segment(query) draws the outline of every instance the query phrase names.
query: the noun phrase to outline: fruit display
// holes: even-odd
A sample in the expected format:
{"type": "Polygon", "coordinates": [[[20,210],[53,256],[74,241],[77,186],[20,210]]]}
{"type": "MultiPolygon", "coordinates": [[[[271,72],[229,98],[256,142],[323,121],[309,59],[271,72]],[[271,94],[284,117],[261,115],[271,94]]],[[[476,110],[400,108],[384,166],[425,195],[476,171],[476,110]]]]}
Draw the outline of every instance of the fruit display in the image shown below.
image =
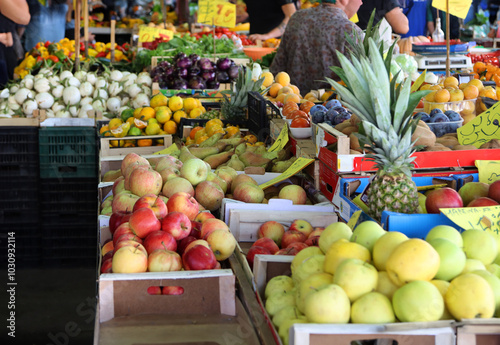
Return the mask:
{"type": "Polygon", "coordinates": [[[491,318],[500,311],[500,287],[499,252],[497,242],[489,232],[471,229],[460,233],[453,227],[441,225],[432,229],[425,239],[409,238],[401,232],[385,232],[376,222],[366,221],[358,224],[353,230],[344,223],[334,223],[326,227],[320,234],[317,244],[300,250],[291,261],[291,275],[278,275],[270,279],[265,287],[263,297],[266,310],[284,344],[288,344],[288,328],[295,323],[353,323],[376,324],[399,322],[427,322],[441,320],[461,320],[469,318],[491,318]]]}
{"type": "Polygon", "coordinates": [[[240,66],[236,65],[233,60],[226,58],[219,58],[215,63],[208,58],[202,58],[196,54],[191,54],[188,56],[184,53],[177,53],[170,62],[165,60],[161,62],[151,70],[151,76],[154,82],[158,82],[161,89],[218,89],[221,83],[230,83],[236,80],[240,66]]]}
{"type": "Polygon", "coordinates": [[[436,108],[429,113],[424,112],[420,112],[414,115],[416,116],[420,116],[420,120],[426,123],[431,131],[437,136],[435,137],[441,137],[446,134],[451,133],[456,133],[457,129],[462,126],[464,120],[457,111],[451,110],[447,110],[443,113],[442,109],[436,108]]]}
{"type": "Polygon", "coordinates": [[[41,68],[36,76],[28,74],[23,80],[1,91],[0,102],[0,111],[3,117],[21,116],[22,117],[31,116],[36,109],[45,110],[47,117],[66,118],[78,117],[87,119],[89,110],[102,112],[105,117],[111,118],[132,107],[137,108],[149,104],[152,81],[148,73],[144,72],[137,74],[117,70],[107,71],[99,74],[82,70],[73,73],[67,70],[63,71],[56,71],[50,68],[41,68]]]}

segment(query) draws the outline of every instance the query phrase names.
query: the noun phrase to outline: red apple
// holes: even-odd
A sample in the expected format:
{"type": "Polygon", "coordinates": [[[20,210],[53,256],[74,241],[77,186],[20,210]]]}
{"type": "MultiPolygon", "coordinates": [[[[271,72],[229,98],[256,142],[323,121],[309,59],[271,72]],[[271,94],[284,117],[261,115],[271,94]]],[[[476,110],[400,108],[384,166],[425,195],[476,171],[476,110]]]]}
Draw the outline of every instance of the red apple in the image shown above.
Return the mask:
{"type": "Polygon", "coordinates": [[[308,235],[308,239],[309,238],[317,236],[320,236],[321,234],[324,230],[324,228],[314,228],[314,230],[308,235]]]}
{"type": "Polygon", "coordinates": [[[101,248],[101,256],[105,257],[104,256],[111,251],[112,252],[114,248],[114,245],[112,239],[107,239],[109,240],[105,241],[101,248]]]}
{"type": "Polygon", "coordinates": [[[494,200],[499,203],[500,203],[500,180],[494,181],[496,182],[491,183],[488,192],[488,197],[494,200]]]}
{"type": "Polygon", "coordinates": [[[279,247],[281,244],[282,238],[285,231],[284,226],[281,224],[275,221],[267,221],[260,226],[258,230],[258,238],[268,237],[274,240],[279,247]]]}
{"type": "Polygon", "coordinates": [[[279,251],[274,254],[276,255],[291,255],[293,256],[297,254],[298,253],[296,248],[292,247],[287,247],[289,248],[283,248],[279,250],[279,251]]]}
{"type": "Polygon", "coordinates": [[[199,212],[197,216],[196,216],[194,220],[198,222],[202,223],[206,220],[211,218],[215,218],[215,216],[209,211],[203,211],[199,212]]]}
{"type": "Polygon", "coordinates": [[[147,194],[138,199],[134,205],[133,212],[141,208],[148,208],[152,210],[157,218],[160,219],[164,218],[168,212],[167,207],[165,203],[162,199],[157,196],[153,194],[147,194]]]}
{"type": "Polygon", "coordinates": [[[162,294],[162,290],[160,286],[151,286],[147,288],[147,293],[150,295],[160,295],[162,294]]]}
{"type": "Polygon", "coordinates": [[[255,246],[267,248],[270,252],[271,254],[275,254],[280,248],[278,246],[273,240],[269,238],[264,237],[259,239],[251,246],[255,246]]]}
{"type": "Polygon", "coordinates": [[[188,236],[182,239],[183,240],[178,241],[177,250],[177,252],[181,255],[182,255],[189,244],[198,239],[193,236],[188,236]]]}
{"type": "Polygon", "coordinates": [[[226,223],[219,219],[214,218],[212,219],[208,219],[204,222],[202,223],[201,227],[200,238],[205,239],[207,238],[210,233],[218,229],[223,229],[221,230],[229,231],[229,228],[226,223]]]}
{"type": "Polygon", "coordinates": [[[182,295],[184,292],[184,288],[180,286],[166,286],[162,287],[162,294],[165,295],[182,295]]]}
{"type": "Polygon", "coordinates": [[[130,227],[134,233],[140,237],[140,238],[144,238],[150,233],[161,229],[161,222],[157,218],[155,214],[152,209],[148,208],[141,208],[133,212],[129,220],[130,227]]]}
{"type": "Polygon", "coordinates": [[[177,242],[170,233],[160,230],[149,233],[144,240],[143,244],[148,254],[151,254],[154,250],[159,249],[164,249],[172,251],[176,251],[177,247],[177,242]]]}
{"type": "Polygon", "coordinates": [[[124,176],[125,180],[124,186],[125,190],[130,190],[130,177],[133,171],[140,169],[145,170],[149,170],[151,169],[150,165],[146,165],[138,162],[136,163],[131,164],[126,168],[124,176]]]}
{"type": "Polygon", "coordinates": [[[125,180],[124,176],[119,176],[114,182],[112,188],[112,195],[117,195],[122,192],[125,191],[125,180]]]}
{"type": "Polygon", "coordinates": [[[124,222],[126,223],[121,224],[116,230],[113,235],[113,242],[115,248],[119,237],[122,235],[129,233],[133,234],[133,232],[130,226],[129,222],[124,222]]]}
{"type": "Polygon", "coordinates": [[[306,243],[302,242],[294,242],[290,244],[285,248],[294,248],[299,252],[303,249],[307,248],[309,246],[306,243]]]}
{"type": "Polygon", "coordinates": [[[492,199],[487,197],[480,197],[471,201],[466,207],[480,207],[491,206],[495,206],[499,205],[499,203],[492,199]]]}
{"type": "Polygon", "coordinates": [[[188,249],[183,253],[182,258],[183,266],[185,270],[206,270],[213,269],[217,266],[217,261],[215,256],[212,250],[202,245],[196,245],[188,249]]]}
{"type": "Polygon", "coordinates": [[[305,220],[297,219],[293,221],[288,230],[297,230],[304,233],[307,237],[311,234],[313,230],[313,226],[307,221],[305,220]]]}
{"type": "Polygon", "coordinates": [[[102,257],[102,262],[103,262],[108,259],[111,258],[112,258],[114,251],[111,251],[107,253],[102,257]]]}
{"type": "Polygon", "coordinates": [[[141,163],[148,166],[150,165],[148,161],[144,158],[135,153],[128,153],[123,159],[121,163],[121,169],[122,175],[126,176],[125,175],[125,171],[129,165],[133,164],[137,162],[141,163]]]}
{"type": "Polygon", "coordinates": [[[111,234],[112,235],[119,226],[129,220],[131,213],[130,213],[115,212],[111,214],[109,221],[109,227],[111,234]]]}
{"type": "Polygon", "coordinates": [[[200,222],[191,220],[191,231],[189,235],[190,236],[192,236],[198,239],[202,238],[201,235],[201,227],[202,223],[200,222]]]}
{"type": "Polygon", "coordinates": [[[291,243],[298,242],[304,242],[307,238],[307,236],[302,232],[295,230],[288,230],[284,232],[281,243],[281,248],[287,248],[291,243]]]}
{"type": "Polygon", "coordinates": [[[163,272],[180,271],[182,268],[182,262],[181,258],[179,254],[173,251],[162,249],[157,249],[151,253],[148,257],[148,272],[163,272]]]}
{"type": "Polygon", "coordinates": [[[184,250],[185,253],[187,251],[196,245],[202,245],[210,249],[210,247],[207,241],[202,239],[198,239],[193,241],[189,243],[188,243],[184,250]]]}
{"type": "Polygon", "coordinates": [[[320,236],[310,236],[312,237],[308,237],[308,238],[304,243],[309,246],[319,246],[319,240],[320,236]]]}
{"type": "Polygon", "coordinates": [[[185,213],[174,211],[176,212],[169,212],[166,217],[162,219],[161,225],[161,229],[166,232],[172,235],[175,240],[180,240],[186,237],[190,234],[191,230],[191,222],[187,215],[183,214],[185,213]]]}
{"type": "Polygon", "coordinates": [[[254,259],[255,255],[259,254],[268,255],[272,255],[271,251],[268,248],[264,247],[256,246],[252,246],[248,251],[246,257],[247,260],[250,267],[251,268],[253,267],[254,259]]]}
{"type": "Polygon", "coordinates": [[[463,207],[463,202],[458,192],[453,189],[448,187],[436,189],[428,193],[425,203],[427,213],[433,213],[435,214],[440,213],[439,208],[458,208],[463,207]]]}
{"type": "Polygon", "coordinates": [[[181,212],[187,215],[190,220],[194,220],[199,212],[199,205],[197,201],[187,193],[183,192],[179,192],[172,195],[169,199],[167,203],[167,209],[171,212],[178,211],[176,212],[181,212]]]}
{"type": "Polygon", "coordinates": [[[222,188],[217,184],[211,181],[201,181],[196,187],[195,191],[196,199],[205,209],[210,211],[214,211],[220,208],[222,201],[224,197],[224,192],[222,188]]]}
{"type": "Polygon", "coordinates": [[[137,244],[136,246],[128,245],[120,248],[116,250],[113,256],[112,261],[112,269],[113,273],[139,273],[147,271],[148,263],[147,253],[141,244],[137,244]]]}
{"type": "Polygon", "coordinates": [[[133,209],[135,203],[140,197],[127,191],[123,191],[113,197],[112,208],[112,212],[115,213],[119,212],[122,213],[131,213],[133,209]]]}
{"type": "Polygon", "coordinates": [[[136,241],[132,240],[123,240],[118,242],[114,250],[114,253],[118,252],[118,250],[124,247],[129,246],[136,248],[145,254],[147,258],[147,252],[142,244],[136,241]]]}
{"type": "Polygon", "coordinates": [[[115,248],[113,249],[115,250],[120,247],[119,244],[124,241],[133,241],[142,244],[142,239],[133,233],[127,233],[118,237],[115,242],[116,244],[115,248]]]}
{"type": "Polygon", "coordinates": [[[100,271],[101,274],[106,273],[112,273],[112,257],[105,259],[104,261],[103,259],[102,263],[100,271]]]}

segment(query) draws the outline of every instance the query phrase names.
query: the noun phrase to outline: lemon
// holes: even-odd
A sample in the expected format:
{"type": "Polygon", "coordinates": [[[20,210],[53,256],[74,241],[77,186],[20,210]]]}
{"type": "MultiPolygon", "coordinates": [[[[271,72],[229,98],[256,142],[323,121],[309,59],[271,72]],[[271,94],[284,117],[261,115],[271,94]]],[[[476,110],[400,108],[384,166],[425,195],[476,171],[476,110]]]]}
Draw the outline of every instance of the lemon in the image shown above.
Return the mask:
{"type": "Polygon", "coordinates": [[[188,97],[190,98],[186,98],[183,103],[184,110],[186,113],[190,113],[191,110],[197,107],[197,101],[192,97],[188,97]]]}
{"type": "Polygon", "coordinates": [[[157,119],[155,118],[151,118],[147,121],[148,125],[152,123],[159,123],[157,119]]]}
{"type": "Polygon", "coordinates": [[[174,112],[175,112],[183,108],[183,101],[181,97],[177,96],[172,96],[168,101],[168,107],[174,112]]]}
{"type": "Polygon", "coordinates": [[[176,123],[180,123],[180,119],[183,118],[187,118],[187,113],[182,110],[178,110],[173,114],[173,118],[176,123]]]}
{"type": "Polygon", "coordinates": [[[138,118],[138,119],[140,118],[140,114],[143,108],[141,106],[140,108],[136,108],[133,113],[134,118],[138,118]]]}
{"type": "Polygon", "coordinates": [[[192,109],[189,113],[189,117],[192,118],[197,118],[201,115],[203,114],[202,109],[200,108],[196,108],[192,109]]]}
{"type": "Polygon", "coordinates": [[[168,102],[168,98],[160,92],[151,98],[150,105],[150,106],[154,108],[162,106],[167,106],[168,102]]]}
{"type": "Polygon", "coordinates": [[[146,135],[156,135],[160,132],[161,128],[159,124],[157,123],[152,123],[148,125],[145,130],[146,135]]]}
{"type": "Polygon", "coordinates": [[[153,108],[151,107],[143,107],[141,111],[139,117],[141,120],[146,121],[147,121],[152,118],[155,117],[155,112],[153,108]]]}
{"type": "Polygon", "coordinates": [[[123,122],[120,118],[115,118],[111,119],[108,126],[110,130],[113,130],[119,127],[123,122]]]}
{"type": "Polygon", "coordinates": [[[272,85],[273,81],[274,81],[274,77],[272,73],[268,71],[264,72],[263,72],[260,77],[263,78],[264,78],[264,80],[262,84],[263,87],[266,88],[272,85]]]}
{"type": "Polygon", "coordinates": [[[158,123],[163,124],[170,120],[172,116],[172,112],[171,109],[166,106],[160,106],[162,107],[155,108],[156,112],[156,118],[158,122],[158,123]]]}

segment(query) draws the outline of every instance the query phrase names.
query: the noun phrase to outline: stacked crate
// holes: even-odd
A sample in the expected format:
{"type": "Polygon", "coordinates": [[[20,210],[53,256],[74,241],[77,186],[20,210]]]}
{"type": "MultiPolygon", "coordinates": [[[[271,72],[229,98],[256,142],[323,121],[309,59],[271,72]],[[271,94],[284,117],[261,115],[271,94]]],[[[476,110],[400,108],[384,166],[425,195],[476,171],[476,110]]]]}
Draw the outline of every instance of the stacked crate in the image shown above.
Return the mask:
{"type": "Polygon", "coordinates": [[[0,129],[0,177],[1,181],[0,186],[0,245],[2,258],[7,257],[7,233],[14,233],[15,252],[16,266],[24,265],[29,266],[38,264],[41,254],[39,220],[39,190],[38,127],[21,126],[17,127],[2,127],[0,129]]]}
{"type": "Polygon", "coordinates": [[[96,265],[96,253],[97,233],[95,223],[95,214],[98,207],[97,191],[95,187],[98,183],[97,174],[98,148],[95,127],[41,127],[39,134],[40,176],[40,207],[42,258],[45,266],[96,265]]]}

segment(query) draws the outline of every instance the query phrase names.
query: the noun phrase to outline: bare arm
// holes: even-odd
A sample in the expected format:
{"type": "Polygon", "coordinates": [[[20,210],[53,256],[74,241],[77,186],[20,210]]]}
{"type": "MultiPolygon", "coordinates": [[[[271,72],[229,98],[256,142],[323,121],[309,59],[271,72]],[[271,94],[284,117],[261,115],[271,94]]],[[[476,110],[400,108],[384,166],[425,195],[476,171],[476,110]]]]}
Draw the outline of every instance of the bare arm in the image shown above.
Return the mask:
{"type": "Polygon", "coordinates": [[[275,28],[265,34],[254,34],[249,36],[249,40],[250,39],[254,41],[259,39],[264,40],[268,39],[282,36],[286,28],[286,26],[290,18],[296,11],[295,5],[294,3],[290,3],[282,6],[282,10],[285,16],[282,22],[275,28]]]}
{"type": "Polygon", "coordinates": [[[17,24],[26,25],[29,23],[31,16],[30,18],[29,8],[26,0],[0,0],[0,12],[6,17],[10,19],[17,24]]]}
{"type": "Polygon", "coordinates": [[[408,19],[404,13],[403,13],[401,8],[397,7],[386,13],[385,18],[391,26],[394,32],[398,33],[399,34],[406,34],[409,30],[409,23],[408,19]]]}
{"type": "Polygon", "coordinates": [[[67,2],[68,8],[66,15],[66,22],[71,22],[72,18],[73,6],[73,2],[72,0],[68,0],[67,2]]]}

